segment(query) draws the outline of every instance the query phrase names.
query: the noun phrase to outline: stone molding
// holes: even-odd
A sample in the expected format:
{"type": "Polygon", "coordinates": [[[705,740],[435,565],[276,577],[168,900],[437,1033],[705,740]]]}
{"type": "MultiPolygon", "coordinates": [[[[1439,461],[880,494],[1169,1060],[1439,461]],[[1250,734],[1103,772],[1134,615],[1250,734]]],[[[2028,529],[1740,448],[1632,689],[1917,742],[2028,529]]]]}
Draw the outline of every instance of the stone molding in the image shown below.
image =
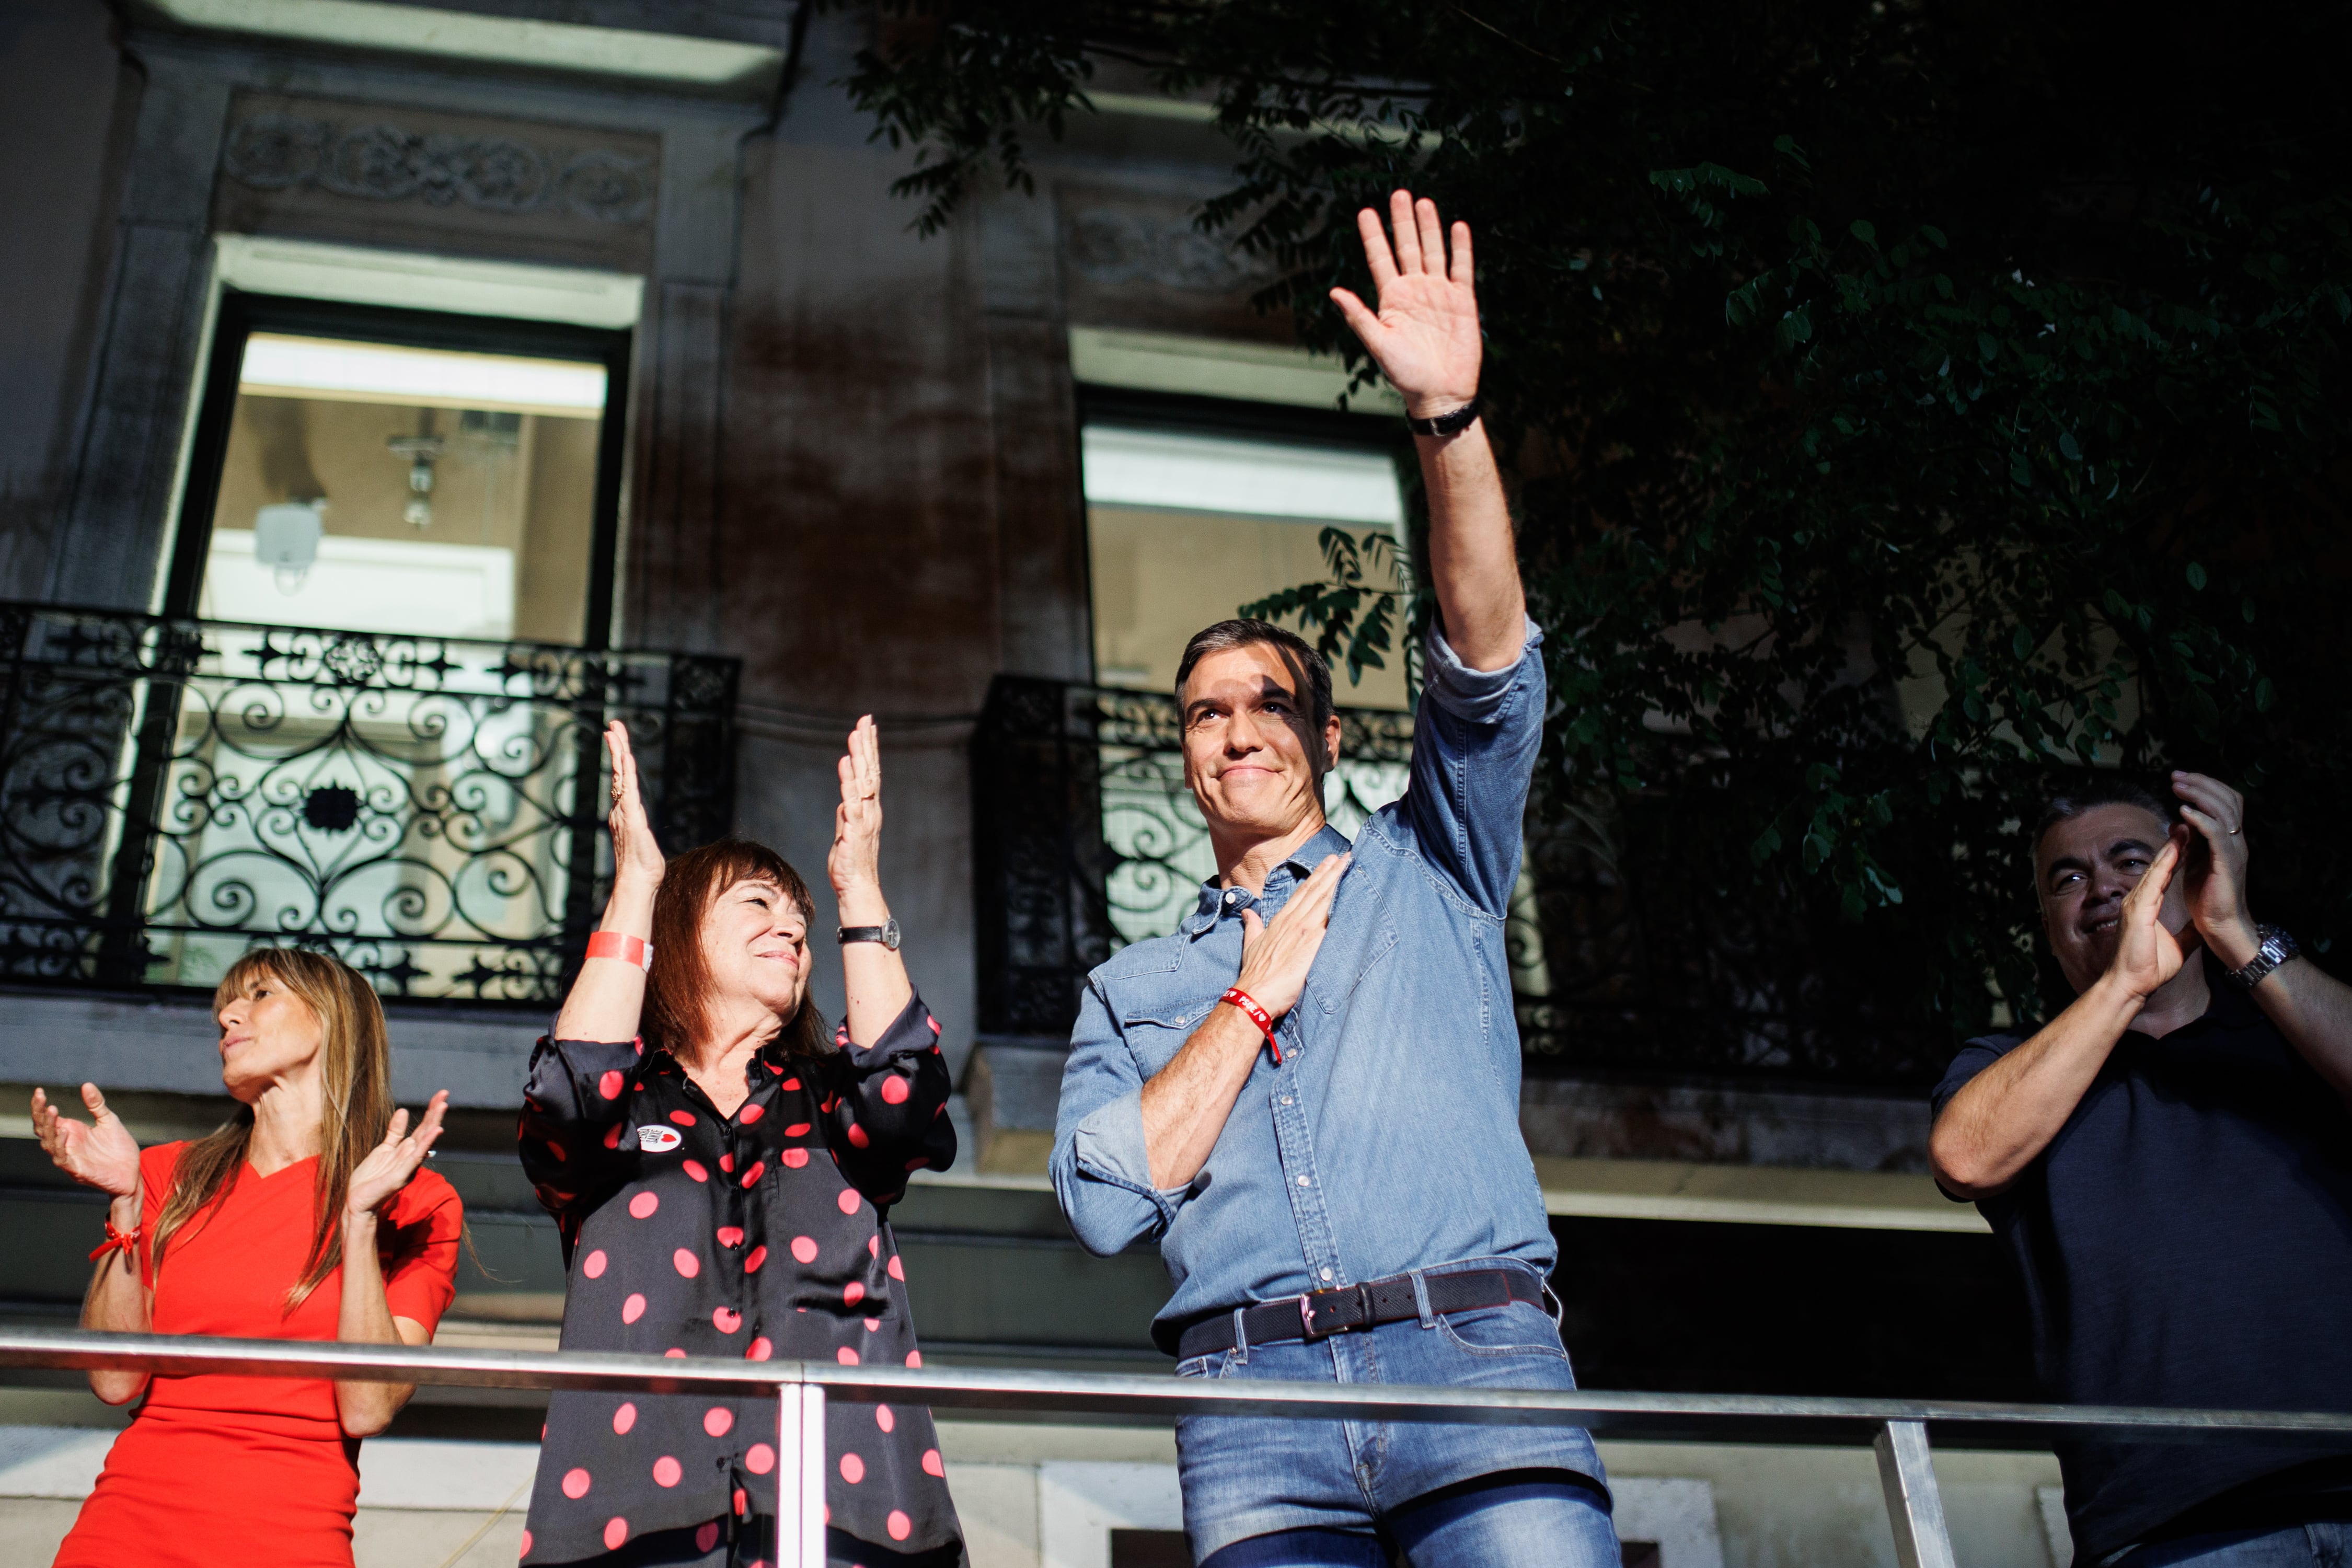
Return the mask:
{"type": "Polygon", "coordinates": [[[605,147],[559,152],[516,138],[422,132],[387,121],[351,123],[283,113],[260,113],[234,123],[224,142],[221,163],[223,174],[257,191],[311,186],[340,195],[391,203],[416,200],[436,207],[457,203],[495,214],[523,216],[556,207],[593,222],[643,227],[653,214],[655,181],[649,161],[605,147]]]}

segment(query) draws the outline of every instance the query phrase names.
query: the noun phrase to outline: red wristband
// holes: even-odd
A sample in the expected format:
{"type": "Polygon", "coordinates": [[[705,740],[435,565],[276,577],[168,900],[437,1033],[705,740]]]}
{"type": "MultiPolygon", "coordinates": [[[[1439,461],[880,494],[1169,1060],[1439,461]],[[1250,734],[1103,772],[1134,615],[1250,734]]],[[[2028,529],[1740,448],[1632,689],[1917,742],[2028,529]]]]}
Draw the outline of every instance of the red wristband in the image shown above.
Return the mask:
{"type": "Polygon", "coordinates": [[[105,1222],[106,1239],[101,1245],[89,1253],[89,1258],[94,1261],[119,1248],[127,1255],[135,1258],[136,1251],[142,1234],[142,1227],[134,1226],[127,1233],[120,1231],[110,1219],[105,1222]]]}
{"type": "Polygon", "coordinates": [[[1282,1053],[1275,1033],[1275,1020],[1251,995],[1237,987],[1230,987],[1220,997],[1221,1003],[1233,1005],[1244,1012],[1263,1034],[1276,1067],[1282,1063],[1282,1053]]]}
{"type": "Polygon", "coordinates": [[[652,944],[641,939],[617,932],[601,931],[591,934],[586,946],[586,957],[610,959],[632,963],[649,972],[653,954],[652,944]]]}

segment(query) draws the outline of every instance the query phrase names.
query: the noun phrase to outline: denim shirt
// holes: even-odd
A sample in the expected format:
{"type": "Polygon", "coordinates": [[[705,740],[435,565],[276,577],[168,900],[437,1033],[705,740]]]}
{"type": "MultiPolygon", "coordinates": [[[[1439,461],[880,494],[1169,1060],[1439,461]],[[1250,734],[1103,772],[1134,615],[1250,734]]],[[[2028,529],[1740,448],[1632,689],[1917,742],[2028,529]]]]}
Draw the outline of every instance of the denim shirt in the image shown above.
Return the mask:
{"type": "Polygon", "coordinates": [[[1277,1026],[1282,1063],[1262,1049],[1205,1165],[1183,1188],[1152,1187],[1140,1116],[1140,1091],[1200,1026],[1240,970],[1244,907],[1270,921],[1314,865],[1350,845],[1328,825],[1268,877],[1262,895],[1204,885],[1198,906],[1172,934],[1128,946],[1089,976],[1062,1084],[1050,1175],[1078,1241],[1105,1257],[1146,1236],[1158,1239],[1175,1289],[1153,1324],[1163,1350],[1194,1320],[1237,1306],[1481,1257],[1517,1258],[1547,1271],[1556,1256],[1538,1180],[1517,1123],[1520,1064],[1504,928],[1521,859],[1522,818],[1547,704],[1539,632],[1530,622],[1520,659],[1499,671],[1474,672],[1433,632],[1406,793],[1364,823],[1300,1000],[1277,1026]]]}

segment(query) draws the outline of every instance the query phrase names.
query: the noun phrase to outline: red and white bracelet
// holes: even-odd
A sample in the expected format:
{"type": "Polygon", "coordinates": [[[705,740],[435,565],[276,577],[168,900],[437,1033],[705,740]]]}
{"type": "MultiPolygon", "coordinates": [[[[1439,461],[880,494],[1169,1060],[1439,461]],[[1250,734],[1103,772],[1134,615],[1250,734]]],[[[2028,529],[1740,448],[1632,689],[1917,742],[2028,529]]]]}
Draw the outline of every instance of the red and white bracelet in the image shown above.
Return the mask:
{"type": "Polygon", "coordinates": [[[1251,995],[1237,987],[1229,987],[1220,997],[1220,1003],[1233,1005],[1244,1013],[1264,1035],[1267,1047],[1276,1067],[1282,1064],[1282,1053],[1275,1033],[1275,1020],[1251,995]]]}
{"type": "Polygon", "coordinates": [[[616,932],[601,931],[591,934],[586,946],[586,957],[593,959],[603,958],[630,963],[649,973],[654,951],[651,943],[636,937],[616,932]]]}

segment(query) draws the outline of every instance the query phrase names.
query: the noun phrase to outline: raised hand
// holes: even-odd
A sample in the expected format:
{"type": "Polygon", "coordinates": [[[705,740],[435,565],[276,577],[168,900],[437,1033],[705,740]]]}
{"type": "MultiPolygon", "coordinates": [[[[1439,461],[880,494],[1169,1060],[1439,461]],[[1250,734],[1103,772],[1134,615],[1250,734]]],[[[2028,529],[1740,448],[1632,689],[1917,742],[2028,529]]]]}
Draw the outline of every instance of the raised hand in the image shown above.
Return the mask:
{"type": "Polygon", "coordinates": [[[2125,900],[2119,916],[2119,942],[2107,973],[2133,994],[2146,998],[2173,978],[2185,963],[2188,948],[2161,921],[2168,889],[2188,847],[2189,829],[2177,826],[2125,900]]]}
{"type": "Polygon", "coordinates": [[[102,1095],[94,1084],[85,1083],[79,1091],[93,1121],[86,1125],[64,1116],[48,1100],[44,1089],[36,1088],[31,1098],[32,1122],[41,1146],[56,1166],[77,1181],[120,1197],[132,1196],[140,1190],[139,1147],[135,1139],[106,1105],[102,1095]]]}
{"type": "Polygon", "coordinates": [[[1297,889],[1271,922],[1262,922],[1254,909],[1243,910],[1244,954],[1236,986],[1277,1019],[1295,1006],[1328,931],[1331,904],[1352,856],[1341,854],[1327,857],[1297,889]]]}
{"type": "Polygon", "coordinates": [[[878,748],[878,731],[870,714],[861,717],[848,737],[846,752],[837,763],[841,797],[836,812],[835,832],[827,862],[829,879],[837,897],[878,888],[878,854],[883,815],[879,798],[881,773],[878,748]]]}
{"type": "Polygon", "coordinates": [[[638,773],[625,724],[615,719],[607,724],[605,739],[612,763],[610,828],[614,858],[616,885],[625,881],[652,886],[658,885],[665,871],[665,860],[644,810],[638,773]]]}
{"type": "Polygon", "coordinates": [[[448,1097],[446,1090],[436,1093],[414,1134],[408,1132],[409,1116],[405,1109],[395,1110],[384,1138],[352,1173],[345,1206],[351,1216],[372,1215],[406,1185],[440,1136],[448,1097]]]}
{"type": "Polygon", "coordinates": [[[1477,393],[1482,358],[1469,227],[1458,219],[1452,226],[1452,258],[1434,203],[1400,189],[1391,195],[1391,237],[1383,233],[1378,215],[1368,207],[1359,213],[1359,226],[1379,300],[1377,313],[1349,289],[1333,288],[1329,295],[1415,417],[1433,417],[1469,404],[1477,393]]]}
{"type": "Polygon", "coordinates": [[[2195,927],[2226,966],[2235,969],[2250,963],[2262,942],[2247,904],[2248,844],[2242,831],[2245,815],[2243,798],[2237,791],[2207,775],[2178,771],[2171,776],[2183,819],[2198,833],[2187,854],[2183,885],[2195,927]]]}

